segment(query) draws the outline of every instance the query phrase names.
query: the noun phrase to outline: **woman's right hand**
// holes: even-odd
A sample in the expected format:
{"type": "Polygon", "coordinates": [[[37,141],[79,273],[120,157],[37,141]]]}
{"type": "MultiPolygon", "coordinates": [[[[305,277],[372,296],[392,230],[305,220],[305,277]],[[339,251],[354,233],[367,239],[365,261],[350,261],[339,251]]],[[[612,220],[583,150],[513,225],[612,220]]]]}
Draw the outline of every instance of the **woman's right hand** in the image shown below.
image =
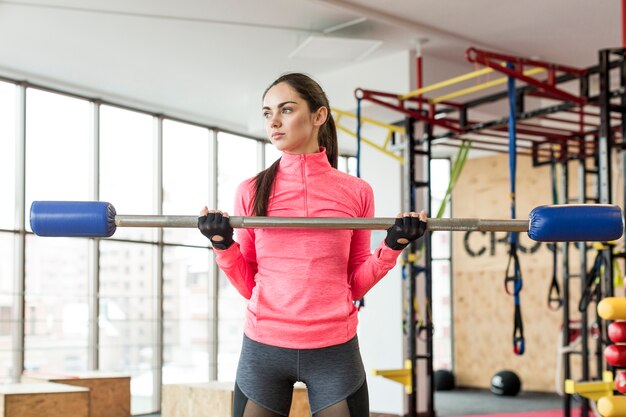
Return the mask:
{"type": "Polygon", "coordinates": [[[203,235],[209,238],[214,248],[221,249],[221,250],[229,248],[234,242],[233,238],[234,230],[229,222],[229,217],[228,213],[217,210],[210,210],[205,206],[201,211],[198,220],[198,228],[203,235]]]}

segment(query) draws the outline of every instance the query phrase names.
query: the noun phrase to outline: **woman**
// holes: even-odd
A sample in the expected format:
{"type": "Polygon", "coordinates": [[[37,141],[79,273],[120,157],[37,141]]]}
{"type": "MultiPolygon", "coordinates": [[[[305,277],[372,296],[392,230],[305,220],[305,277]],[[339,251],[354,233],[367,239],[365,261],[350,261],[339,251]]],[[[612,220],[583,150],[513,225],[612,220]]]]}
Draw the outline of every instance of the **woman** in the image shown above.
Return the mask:
{"type": "MultiPolygon", "coordinates": [[[[299,381],[306,383],[312,415],[316,417],[369,417],[368,391],[356,333],[358,318],[354,300],[359,300],[394,266],[401,251],[412,241],[423,235],[426,225],[425,211],[404,213],[388,231],[386,238],[372,254],[370,247],[370,230],[348,230],[280,228],[238,229],[236,242],[226,213],[204,207],[199,218],[198,228],[213,243],[217,263],[240,293],[248,299],[243,345],[237,372],[232,417],[271,417],[288,416],[294,382],[299,381]]],[[[263,116],[268,137],[283,155],[271,167],[239,185],[236,193],[235,214],[242,216],[316,217],[374,217],[373,190],[364,180],[337,171],[338,148],[336,131],[327,97],[319,85],[305,74],[291,73],[279,77],[263,94],[263,116]]]]}

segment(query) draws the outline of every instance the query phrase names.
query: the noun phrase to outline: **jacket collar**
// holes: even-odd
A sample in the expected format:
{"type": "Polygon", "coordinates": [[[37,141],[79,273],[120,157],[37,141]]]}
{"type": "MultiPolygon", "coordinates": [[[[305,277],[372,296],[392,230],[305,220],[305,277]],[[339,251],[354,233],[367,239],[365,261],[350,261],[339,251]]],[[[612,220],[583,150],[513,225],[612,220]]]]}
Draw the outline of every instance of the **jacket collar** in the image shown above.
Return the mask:
{"type": "Polygon", "coordinates": [[[308,175],[320,173],[324,172],[332,168],[329,162],[326,154],[326,150],[324,147],[320,147],[320,152],[309,154],[290,154],[283,152],[281,158],[279,165],[279,169],[284,172],[293,172],[297,170],[299,172],[303,166],[305,167],[308,175]]]}

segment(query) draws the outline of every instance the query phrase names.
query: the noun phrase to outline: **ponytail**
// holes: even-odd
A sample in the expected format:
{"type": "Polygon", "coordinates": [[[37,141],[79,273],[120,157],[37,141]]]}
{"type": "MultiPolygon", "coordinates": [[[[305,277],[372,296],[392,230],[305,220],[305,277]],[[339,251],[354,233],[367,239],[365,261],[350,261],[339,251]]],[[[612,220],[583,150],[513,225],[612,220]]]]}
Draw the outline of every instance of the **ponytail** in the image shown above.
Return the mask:
{"type": "Polygon", "coordinates": [[[255,192],[253,200],[253,211],[252,215],[257,216],[267,216],[270,195],[273,190],[275,177],[277,173],[281,158],[279,158],[268,168],[260,172],[254,179],[255,187],[255,192]]]}
{"type": "Polygon", "coordinates": [[[338,144],[337,133],[334,119],[328,108],[329,112],[327,120],[320,128],[318,139],[320,145],[326,149],[326,154],[330,164],[334,168],[338,168],[338,144]]]}

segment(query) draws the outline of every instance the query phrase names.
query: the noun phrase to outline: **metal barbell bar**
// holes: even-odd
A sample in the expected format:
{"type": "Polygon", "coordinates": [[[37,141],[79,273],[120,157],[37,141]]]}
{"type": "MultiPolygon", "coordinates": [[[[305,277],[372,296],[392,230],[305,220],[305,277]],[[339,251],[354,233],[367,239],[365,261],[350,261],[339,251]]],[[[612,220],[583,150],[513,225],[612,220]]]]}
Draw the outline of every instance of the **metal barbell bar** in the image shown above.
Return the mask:
{"type": "MultiPolygon", "coordinates": [[[[386,230],[394,224],[395,218],[388,217],[370,218],[342,218],[316,217],[312,218],[300,217],[273,217],[251,216],[229,216],[229,223],[234,228],[312,228],[362,230],[386,230]]],[[[432,218],[427,221],[427,229],[431,231],[499,231],[528,232],[529,220],[497,220],[462,218],[454,219],[446,218],[442,219],[432,218]]],[[[162,215],[115,215],[115,223],[116,227],[156,227],[189,228],[197,227],[198,216],[162,215]]]]}
{"type": "MultiPolygon", "coordinates": [[[[528,220],[505,219],[501,220],[461,218],[455,219],[427,219],[427,231],[440,231],[527,232],[530,238],[539,241],[607,241],[619,239],[623,233],[624,226],[622,210],[618,206],[602,204],[582,204],[578,205],[559,205],[539,206],[532,210],[528,220]]],[[[34,201],[31,206],[30,224],[34,233],[41,236],[90,237],[111,237],[118,227],[158,227],[197,228],[198,216],[152,215],[117,215],[115,208],[110,203],[95,201],[34,201]]],[[[270,228],[275,227],[341,229],[386,229],[395,223],[395,218],[368,218],[284,217],[233,216],[228,219],[233,228],[270,228]]]]}

